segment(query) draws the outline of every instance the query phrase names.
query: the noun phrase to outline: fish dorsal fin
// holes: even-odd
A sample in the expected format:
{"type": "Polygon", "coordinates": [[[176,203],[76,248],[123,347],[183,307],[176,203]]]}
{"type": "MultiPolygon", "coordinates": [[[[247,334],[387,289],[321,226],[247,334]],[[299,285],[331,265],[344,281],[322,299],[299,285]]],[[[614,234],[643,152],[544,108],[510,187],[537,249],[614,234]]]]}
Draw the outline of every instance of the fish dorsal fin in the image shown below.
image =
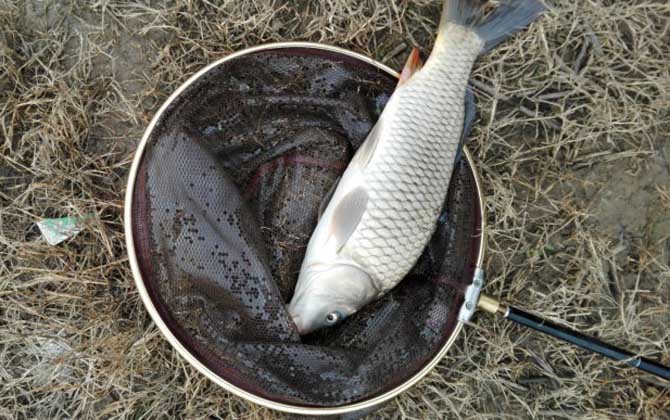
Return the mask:
{"type": "Polygon", "coordinates": [[[362,187],[358,187],[345,195],[335,208],[331,222],[330,230],[331,234],[336,240],[336,249],[339,252],[356,229],[366,211],[369,197],[367,191],[362,187]]]}
{"type": "Polygon", "coordinates": [[[464,124],[463,129],[456,156],[455,162],[459,161],[462,155],[463,148],[468,139],[471,132],[474,121],[476,117],[476,106],[475,97],[470,86],[466,87],[465,103],[465,107],[464,124]]]}
{"type": "Polygon", "coordinates": [[[333,185],[324,197],[320,205],[318,215],[318,219],[320,220],[327,207],[331,200],[334,194],[334,193],[338,186],[341,179],[339,176],[336,180],[333,185]]]}
{"type": "Polygon", "coordinates": [[[401,73],[399,80],[398,86],[401,86],[408,82],[414,74],[420,70],[423,66],[423,63],[420,57],[419,48],[413,48],[405,65],[401,73]]]}

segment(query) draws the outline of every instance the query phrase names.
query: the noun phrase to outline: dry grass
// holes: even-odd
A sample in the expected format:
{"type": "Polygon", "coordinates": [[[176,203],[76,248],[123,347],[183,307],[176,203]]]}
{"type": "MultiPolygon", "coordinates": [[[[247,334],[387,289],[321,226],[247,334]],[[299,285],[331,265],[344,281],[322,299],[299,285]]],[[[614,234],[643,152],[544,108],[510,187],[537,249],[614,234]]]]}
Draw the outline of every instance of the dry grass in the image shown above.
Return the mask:
{"type": "MultiPolygon", "coordinates": [[[[278,40],[309,40],[341,45],[399,66],[411,46],[430,47],[439,8],[438,1],[345,0],[297,1],[153,2],[0,1],[0,409],[0,418],[162,418],[169,415],[190,418],[268,418],[275,414],[227,395],[184,363],[161,337],[138,300],[126,259],[121,216],[126,175],[135,145],[157,106],[191,74],[213,60],[242,47],[278,40]],[[42,241],[34,223],[38,218],[97,213],[84,233],[60,246],[50,247],[42,241]]],[[[486,266],[490,276],[487,292],[618,344],[670,364],[670,137],[670,6],[666,1],[556,0],[554,11],[526,33],[479,62],[475,74],[481,116],[473,134],[473,145],[485,186],[490,228],[486,266]]],[[[443,362],[420,384],[371,417],[406,418],[670,418],[670,385],[480,313],[443,362]]]]}

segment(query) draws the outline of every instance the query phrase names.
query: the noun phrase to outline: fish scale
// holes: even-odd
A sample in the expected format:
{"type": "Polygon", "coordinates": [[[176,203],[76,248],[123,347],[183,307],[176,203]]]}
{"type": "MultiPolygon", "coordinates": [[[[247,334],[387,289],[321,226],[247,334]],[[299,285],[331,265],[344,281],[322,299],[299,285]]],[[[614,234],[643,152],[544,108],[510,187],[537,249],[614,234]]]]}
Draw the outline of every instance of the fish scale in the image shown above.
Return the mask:
{"type": "Polygon", "coordinates": [[[446,196],[463,127],[465,90],[472,65],[484,42],[474,33],[455,26],[446,36],[449,41],[440,44],[422,70],[413,77],[412,82],[396,92],[387,106],[390,111],[383,116],[390,121],[375,154],[366,168],[363,175],[369,198],[368,208],[342,252],[367,269],[381,293],[395,286],[412,268],[435,229],[435,223],[446,196]]]}
{"type": "Polygon", "coordinates": [[[379,120],[358,151],[322,207],[321,217],[309,241],[294,294],[287,309],[302,336],[325,326],[331,326],[350,316],[397,285],[413,267],[434,233],[449,186],[456,156],[466,135],[462,127],[470,127],[474,118],[473,99],[465,93],[473,63],[479,55],[488,51],[538,17],[546,8],[537,0],[500,0],[492,3],[471,0],[445,0],[435,48],[423,69],[414,50],[401,76],[401,84],[387,104],[379,120]]]}

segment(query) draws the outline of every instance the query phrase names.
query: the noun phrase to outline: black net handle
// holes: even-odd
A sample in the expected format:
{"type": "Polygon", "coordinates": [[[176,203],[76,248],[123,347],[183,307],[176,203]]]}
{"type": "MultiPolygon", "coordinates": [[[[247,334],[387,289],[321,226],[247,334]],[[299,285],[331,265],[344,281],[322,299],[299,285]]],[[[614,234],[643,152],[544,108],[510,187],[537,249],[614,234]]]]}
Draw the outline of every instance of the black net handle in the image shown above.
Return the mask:
{"type": "Polygon", "coordinates": [[[650,359],[637,355],[576,331],[560,326],[549,321],[514,307],[504,307],[497,301],[487,296],[480,296],[479,307],[488,312],[501,314],[504,318],[522,326],[535,330],[584,349],[604,356],[614,360],[623,362],[628,365],[649,373],[666,380],[670,380],[670,368],[650,359]]]}
{"type": "Polygon", "coordinates": [[[614,360],[623,362],[630,366],[634,367],[657,376],[670,381],[670,368],[660,364],[650,359],[638,356],[630,352],[572,330],[562,327],[551,322],[513,307],[509,307],[506,312],[505,318],[520,325],[527,327],[567,342],[589,351],[594,352],[614,360]]]}

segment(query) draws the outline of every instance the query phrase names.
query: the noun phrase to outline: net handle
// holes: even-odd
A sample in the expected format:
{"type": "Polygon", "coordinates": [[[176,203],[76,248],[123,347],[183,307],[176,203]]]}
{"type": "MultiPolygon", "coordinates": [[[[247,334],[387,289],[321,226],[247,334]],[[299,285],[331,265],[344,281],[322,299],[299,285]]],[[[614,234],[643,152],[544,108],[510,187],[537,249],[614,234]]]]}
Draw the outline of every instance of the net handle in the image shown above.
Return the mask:
{"type": "Polygon", "coordinates": [[[581,333],[555,324],[547,320],[511,306],[504,306],[499,302],[492,298],[482,295],[479,302],[478,307],[487,312],[497,314],[519,325],[529,328],[574,345],[581,348],[604,356],[614,360],[623,362],[628,365],[649,373],[666,380],[670,380],[670,368],[652,360],[635,354],[581,333]]]}

